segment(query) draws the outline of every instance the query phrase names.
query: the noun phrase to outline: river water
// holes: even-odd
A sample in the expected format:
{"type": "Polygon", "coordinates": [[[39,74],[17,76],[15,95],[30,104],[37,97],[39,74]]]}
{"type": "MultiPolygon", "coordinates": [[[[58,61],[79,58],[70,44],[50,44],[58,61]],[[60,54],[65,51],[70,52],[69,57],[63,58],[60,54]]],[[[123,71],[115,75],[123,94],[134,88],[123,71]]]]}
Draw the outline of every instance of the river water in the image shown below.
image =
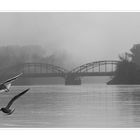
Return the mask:
{"type": "Polygon", "coordinates": [[[97,83],[99,84],[91,83],[85,83],[80,86],[51,85],[22,86],[12,86],[10,92],[6,93],[0,94],[0,105],[1,107],[5,106],[12,97],[25,89],[29,87],[31,88],[29,92],[24,95],[14,102],[11,108],[15,108],[15,112],[11,115],[6,115],[0,111],[0,127],[14,127],[19,128],[23,127],[27,128],[31,127],[36,128],[68,128],[76,128],[74,127],[83,128],[93,128],[102,127],[100,128],[109,127],[140,127],[140,85],[107,85],[104,83],[97,83]]]}

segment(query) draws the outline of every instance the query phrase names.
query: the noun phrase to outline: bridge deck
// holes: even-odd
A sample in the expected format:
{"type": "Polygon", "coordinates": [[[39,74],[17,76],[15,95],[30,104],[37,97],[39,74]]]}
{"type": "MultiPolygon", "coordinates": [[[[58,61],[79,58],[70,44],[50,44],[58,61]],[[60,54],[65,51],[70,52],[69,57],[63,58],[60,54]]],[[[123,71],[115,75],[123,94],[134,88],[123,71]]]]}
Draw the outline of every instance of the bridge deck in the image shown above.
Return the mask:
{"type": "Polygon", "coordinates": [[[68,74],[62,73],[24,73],[23,76],[26,77],[65,77],[66,75],[75,76],[81,76],[79,77],[88,76],[113,76],[114,74],[114,72],[86,72],[88,73],[84,72],[82,73],[72,73],[68,74]]]}
{"type": "Polygon", "coordinates": [[[72,75],[83,77],[81,76],[113,76],[114,74],[114,72],[83,72],[81,73],[72,73],[72,75]]]}

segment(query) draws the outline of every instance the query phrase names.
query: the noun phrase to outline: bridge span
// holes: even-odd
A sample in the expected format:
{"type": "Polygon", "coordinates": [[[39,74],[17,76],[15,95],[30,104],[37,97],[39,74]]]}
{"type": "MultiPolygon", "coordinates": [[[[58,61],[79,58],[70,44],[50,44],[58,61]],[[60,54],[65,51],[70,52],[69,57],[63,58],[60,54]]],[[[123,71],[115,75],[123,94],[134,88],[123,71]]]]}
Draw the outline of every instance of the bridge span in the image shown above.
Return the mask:
{"type": "Polygon", "coordinates": [[[113,76],[115,72],[117,64],[121,61],[108,60],[104,60],[106,61],[97,61],[89,63],[87,63],[78,67],[75,68],[69,72],[67,74],[66,81],[65,79],[67,85],[75,83],[78,84],[80,83],[81,85],[81,81],[80,77],[87,76],[113,76]]]}
{"type": "Polygon", "coordinates": [[[41,63],[24,63],[22,66],[21,72],[23,73],[24,77],[65,77],[65,75],[68,71],[65,69],[58,66],[53,65],[49,64],[41,63]]]}

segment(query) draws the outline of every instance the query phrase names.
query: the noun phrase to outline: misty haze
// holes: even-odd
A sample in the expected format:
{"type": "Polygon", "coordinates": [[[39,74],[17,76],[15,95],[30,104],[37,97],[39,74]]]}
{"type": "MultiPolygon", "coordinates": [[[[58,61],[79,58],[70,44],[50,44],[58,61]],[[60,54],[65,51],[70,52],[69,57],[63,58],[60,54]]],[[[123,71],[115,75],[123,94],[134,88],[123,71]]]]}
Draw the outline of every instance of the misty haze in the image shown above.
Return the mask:
{"type": "Polygon", "coordinates": [[[84,127],[140,127],[140,72],[140,31],[139,27],[140,23],[140,12],[52,12],[0,12],[0,99],[0,127],[51,127],[55,128],[84,127]]]}

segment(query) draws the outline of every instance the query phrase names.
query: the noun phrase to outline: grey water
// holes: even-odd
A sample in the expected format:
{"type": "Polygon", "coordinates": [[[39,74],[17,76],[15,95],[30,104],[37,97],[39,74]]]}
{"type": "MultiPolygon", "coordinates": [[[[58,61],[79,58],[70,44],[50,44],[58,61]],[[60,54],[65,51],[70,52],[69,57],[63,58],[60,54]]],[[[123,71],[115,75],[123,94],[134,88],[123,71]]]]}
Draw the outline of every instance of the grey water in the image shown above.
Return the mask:
{"type": "Polygon", "coordinates": [[[94,128],[131,127],[140,127],[140,85],[107,85],[103,82],[99,82],[99,79],[97,83],[91,81],[87,83],[85,78],[82,85],[78,86],[66,86],[61,84],[59,85],[45,85],[23,86],[12,86],[11,91],[7,93],[0,94],[0,107],[5,106],[10,99],[15,95],[29,87],[32,89],[30,91],[17,100],[15,102],[12,106],[12,108],[15,108],[15,112],[11,115],[6,115],[0,112],[0,128],[10,128],[8,127],[16,128],[76,128],[94,128]]]}

